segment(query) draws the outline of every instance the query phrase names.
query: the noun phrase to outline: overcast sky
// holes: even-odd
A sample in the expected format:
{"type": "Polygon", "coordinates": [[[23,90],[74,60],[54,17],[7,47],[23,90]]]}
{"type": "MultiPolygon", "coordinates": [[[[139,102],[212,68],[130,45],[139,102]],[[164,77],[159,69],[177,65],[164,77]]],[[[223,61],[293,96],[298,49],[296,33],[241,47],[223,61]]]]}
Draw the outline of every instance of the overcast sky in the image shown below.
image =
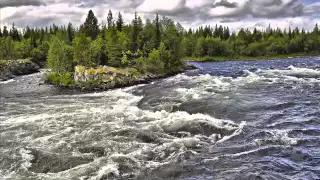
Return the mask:
{"type": "Polygon", "coordinates": [[[100,23],[105,21],[110,8],[116,17],[119,11],[124,14],[123,15],[126,22],[130,22],[135,11],[144,19],[149,18],[153,20],[156,12],[162,15],[168,16],[175,20],[180,22],[185,28],[194,27],[201,25],[215,25],[216,23],[228,26],[233,30],[237,30],[242,27],[253,29],[254,27],[261,28],[266,28],[270,22],[272,27],[288,28],[289,26],[293,28],[297,26],[309,30],[313,29],[314,25],[320,22],[320,0],[0,0],[1,10],[1,26],[10,26],[14,21],[17,27],[22,28],[28,25],[31,27],[44,27],[54,23],[60,25],[66,24],[70,22],[76,26],[80,25],[84,21],[89,10],[92,9],[98,18],[100,23]]]}

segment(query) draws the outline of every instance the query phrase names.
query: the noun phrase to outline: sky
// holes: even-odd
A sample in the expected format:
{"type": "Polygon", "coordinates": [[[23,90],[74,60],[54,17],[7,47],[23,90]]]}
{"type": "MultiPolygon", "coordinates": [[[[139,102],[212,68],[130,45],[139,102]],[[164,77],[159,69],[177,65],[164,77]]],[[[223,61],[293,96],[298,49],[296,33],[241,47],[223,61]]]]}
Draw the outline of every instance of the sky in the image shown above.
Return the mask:
{"type": "Polygon", "coordinates": [[[236,31],[242,28],[257,29],[266,29],[270,23],[272,28],[293,28],[298,27],[307,30],[312,30],[316,23],[320,24],[320,0],[0,0],[1,12],[1,22],[0,26],[11,26],[14,21],[17,28],[23,28],[28,25],[31,27],[43,27],[48,26],[54,23],[57,25],[66,25],[70,22],[75,26],[79,26],[85,19],[89,10],[93,10],[100,23],[106,23],[107,15],[110,8],[115,18],[120,11],[123,15],[125,22],[129,23],[133,19],[135,10],[142,19],[154,19],[157,12],[161,16],[167,16],[180,23],[186,28],[195,28],[201,25],[209,25],[214,26],[217,24],[229,27],[231,30],[236,31]]]}

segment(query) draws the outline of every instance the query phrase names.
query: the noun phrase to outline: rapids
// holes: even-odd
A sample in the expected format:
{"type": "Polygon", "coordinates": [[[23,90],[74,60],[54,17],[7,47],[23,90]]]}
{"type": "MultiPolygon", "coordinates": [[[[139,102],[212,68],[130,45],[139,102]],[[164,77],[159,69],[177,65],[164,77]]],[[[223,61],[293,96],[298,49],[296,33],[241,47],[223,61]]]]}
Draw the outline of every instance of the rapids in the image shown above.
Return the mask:
{"type": "Polygon", "coordinates": [[[198,69],[147,84],[103,92],[83,94],[73,91],[60,89],[47,85],[43,85],[43,72],[26,76],[17,77],[11,81],[0,82],[0,179],[46,179],[50,180],[79,179],[85,180],[120,179],[167,179],[190,180],[225,179],[320,179],[320,57],[287,59],[267,61],[235,61],[202,63],[189,62],[198,69]]]}

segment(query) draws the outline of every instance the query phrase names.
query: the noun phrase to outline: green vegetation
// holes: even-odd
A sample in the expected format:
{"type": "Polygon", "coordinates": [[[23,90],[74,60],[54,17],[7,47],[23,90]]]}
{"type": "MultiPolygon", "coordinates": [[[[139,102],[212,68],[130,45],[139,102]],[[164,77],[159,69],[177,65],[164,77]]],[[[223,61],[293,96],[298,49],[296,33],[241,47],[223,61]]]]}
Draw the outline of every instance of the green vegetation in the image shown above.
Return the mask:
{"type": "Polygon", "coordinates": [[[214,56],[208,57],[210,56],[202,57],[188,57],[182,58],[186,61],[198,61],[202,62],[221,61],[227,61],[252,60],[264,60],[268,59],[269,60],[282,59],[295,58],[302,57],[306,57],[319,56],[320,54],[320,53],[296,53],[292,54],[280,54],[274,55],[258,56],[254,57],[246,56],[214,56]]]}
{"type": "MultiPolygon", "coordinates": [[[[166,17],[160,18],[157,14],[154,21],[147,20],[143,23],[141,18],[135,13],[131,24],[125,24],[121,13],[118,14],[116,20],[110,10],[106,20],[107,24],[101,24],[90,9],[85,22],[77,29],[70,22],[67,27],[54,25],[42,29],[26,27],[22,32],[18,31],[14,24],[10,30],[6,27],[0,30],[0,59],[23,59],[28,58],[37,62],[45,62],[52,71],[47,77],[50,82],[61,85],[71,85],[75,67],[80,65],[86,68],[95,68],[106,65],[122,69],[130,68],[133,74],[142,76],[147,74],[162,75],[181,71],[183,67],[183,60],[219,61],[226,60],[258,59],[290,57],[320,54],[320,32],[317,24],[313,31],[307,32],[300,28],[284,30],[268,28],[266,31],[242,29],[237,33],[231,33],[228,27],[217,26],[213,27],[207,26],[187,31],[179,24],[166,17]]],[[[0,60],[0,64],[5,63],[0,60]]]]}
{"type": "Polygon", "coordinates": [[[68,72],[63,74],[55,73],[56,72],[52,72],[47,74],[46,75],[46,81],[50,83],[51,84],[62,86],[74,86],[75,84],[75,83],[72,79],[72,73],[68,72]]]}
{"type": "Polygon", "coordinates": [[[199,28],[194,32],[190,30],[185,34],[182,41],[182,45],[184,52],[185,60],[212,61],[237,60],[286,58],[291,57],[311,56],[320,55],[320,32],[317,24],[312,32],[307,32],[303,29],[300,30],[299,28],[286,30],[268,28],[266,31],[260,31],[255,28],[252,32],[247,29],[241,29],[237,34],[235,33],[230,34],[228,28],[223,26],[212,28],[209,26],[199,28]]]}

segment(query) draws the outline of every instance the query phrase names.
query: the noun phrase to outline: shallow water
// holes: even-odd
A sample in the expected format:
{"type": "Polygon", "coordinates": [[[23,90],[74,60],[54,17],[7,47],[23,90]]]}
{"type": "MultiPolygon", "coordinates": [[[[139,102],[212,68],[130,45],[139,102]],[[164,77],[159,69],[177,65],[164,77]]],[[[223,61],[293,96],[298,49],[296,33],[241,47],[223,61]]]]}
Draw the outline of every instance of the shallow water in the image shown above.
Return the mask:
{"type": "Polygon", "coordinates": [[[51,86],[42,85],[42,73],[35,74],[0,83],[1,102],[0,107],[0,179],[164,179],[194,180],[205,179],[320,179],[320,85],[320,57],[311,58],[265,61],[236,61],[212,63],[191,63],[199,69],[149,84],[91,94],[76,94],[72,91],[60,90],[51,86]]]}

